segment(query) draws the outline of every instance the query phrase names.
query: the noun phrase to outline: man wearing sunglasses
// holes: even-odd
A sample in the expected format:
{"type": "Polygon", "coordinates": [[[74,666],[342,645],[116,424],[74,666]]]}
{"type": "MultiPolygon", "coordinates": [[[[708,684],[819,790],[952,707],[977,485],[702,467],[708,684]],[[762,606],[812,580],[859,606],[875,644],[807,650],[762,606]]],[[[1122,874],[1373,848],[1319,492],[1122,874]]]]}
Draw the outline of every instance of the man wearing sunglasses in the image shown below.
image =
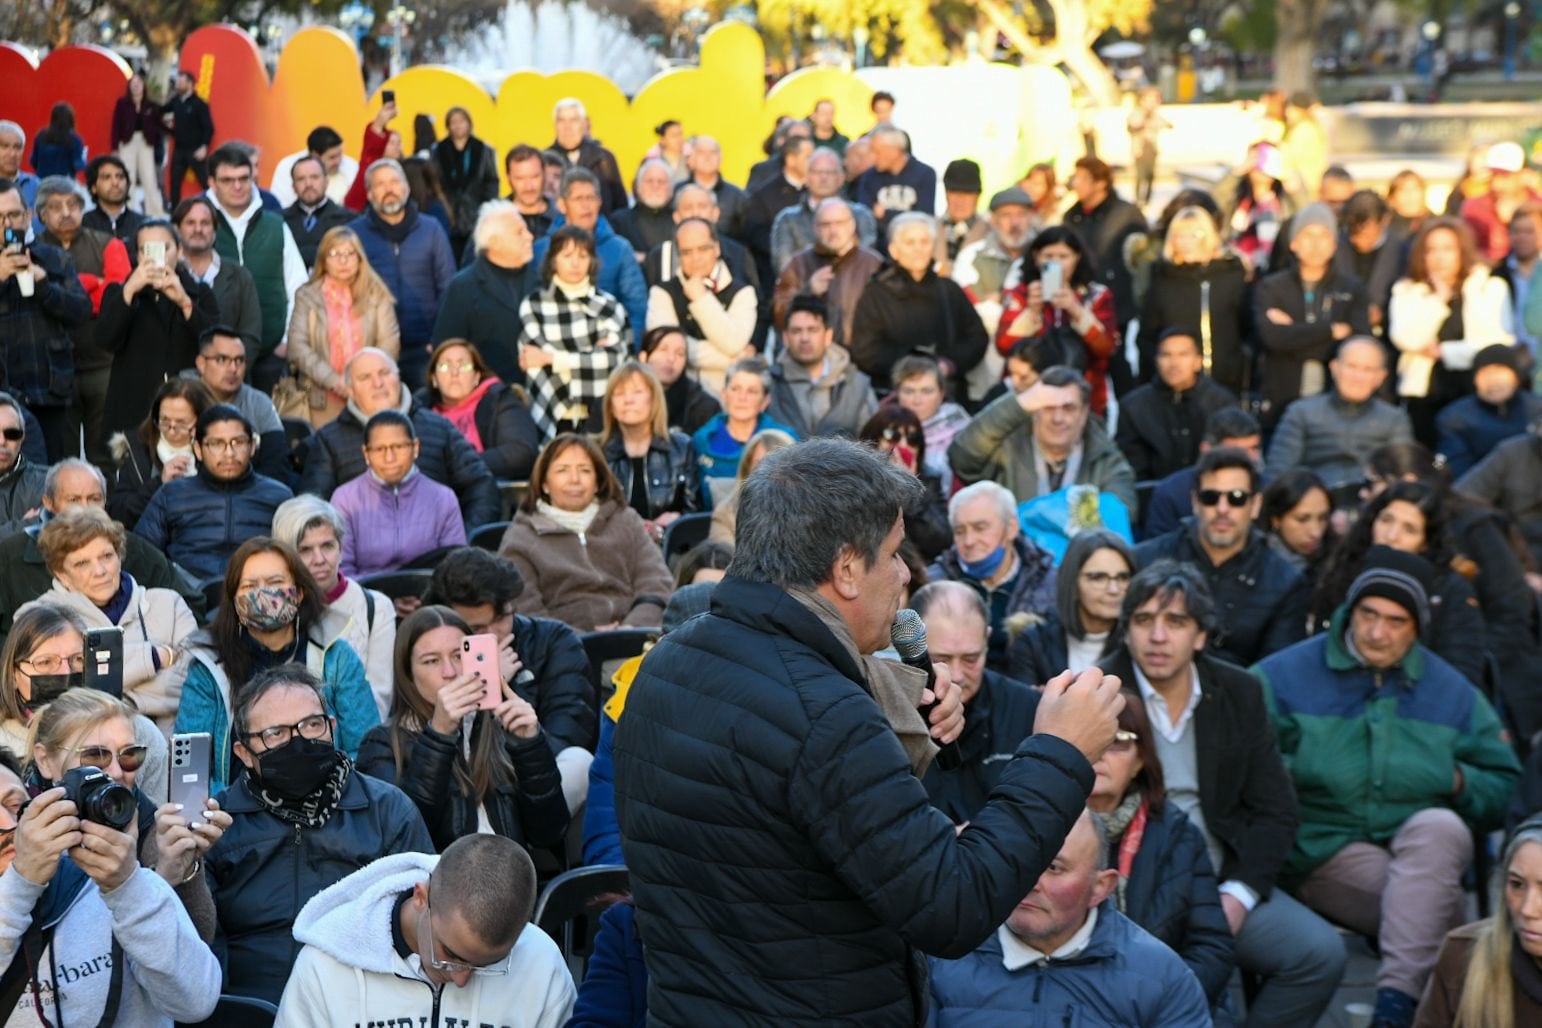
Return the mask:
{"type": "Polygon", "coordinates": [[[1208,450],[1198,461],[1192,498],[1193,515],[1173,531],[1144,542],[1135,551],[1137,564],[1143,568],[1164,557],[1191,564],[1205,579],[1216,604],[1216,630],[1206,647],[1213,656],[1245,666],[1304,638],[1310,587],[1300,572],[1270,548],[1263,534],[1252,526],[1261,503],[1259,470],[1247,452],[1229,446],[1208,450]]]}
{"type": "Polygon", "coordinates": [[[555,943],[530,921],[536,894],[536,873],[527,852],[515,841],[496,835],[468,835],[451,844],[441,856],[410,852],[380,859],[317,895],[295,920],[294,937],[304,944],[279,1006],[278,1025],[404,1024],[559,1025],[567,1021],[576,996],[571,976],[555,943]]]}
{"type": "MultiPolygon", "coordinates": [[[[1099,663],[1104,670],[1139,689],[1148,714],[1165,781],[1167,800],[1181,810],[1202,834],[1219,883],[1220,901],[1233,936],[1236,965],[1261,978],[1261,987],[1247,1007],[1248,1025],[1313,1025],[1324,1012],[1341,980],[1347,954],[1335,928],[1274,884],[1295,839],[1298,817],[1296,799],[1268,721],[1260,684],[1254,676],[1209,654],[1207,645],[1218,614],[1208,586],[1193,566],[1160,559],[1136,575],[1125,594],[1115,635],[1119,646],[1099,663]]],[[[1184,896],[1156,889],[1147,910],[1128,912],[1141,924],[1159,924],[1184,896]]]]}
{"type": "Polygon", "coordinates": [[[47,467],[30,462],[22,452],[26,436],[23,407],[7,393],[0,392],[0,537],[20,531],[30,519],[34,519],[41,509],[47,467]]]}

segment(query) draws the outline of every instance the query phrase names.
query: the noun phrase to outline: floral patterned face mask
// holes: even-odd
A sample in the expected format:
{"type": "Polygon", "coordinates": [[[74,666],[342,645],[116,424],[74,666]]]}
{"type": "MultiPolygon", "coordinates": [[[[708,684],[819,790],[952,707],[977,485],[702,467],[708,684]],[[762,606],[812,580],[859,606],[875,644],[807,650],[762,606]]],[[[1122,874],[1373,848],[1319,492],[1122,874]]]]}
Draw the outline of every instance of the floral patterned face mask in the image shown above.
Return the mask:
{"type": "Polygon", "coordinates": [[[251,631],[269,632],[276,631],[292,624],[297,618],[301,593],[296,586],[283,587],[260,587],[240,592],[235,599],[237,617],[242,625],[251,631]]]}

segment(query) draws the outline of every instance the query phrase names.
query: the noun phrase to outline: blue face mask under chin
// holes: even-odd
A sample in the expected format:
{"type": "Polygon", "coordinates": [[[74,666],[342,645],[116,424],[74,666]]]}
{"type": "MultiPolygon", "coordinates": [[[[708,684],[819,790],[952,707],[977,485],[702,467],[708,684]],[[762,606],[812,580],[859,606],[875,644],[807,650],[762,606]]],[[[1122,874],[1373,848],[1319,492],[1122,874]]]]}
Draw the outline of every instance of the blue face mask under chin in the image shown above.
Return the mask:
{"type": "Polygon", "coordinates": [[[960,564],[966,575],[977,580],[985,580],[994,575],[1001,567],[1006,557],[1007,550],[1005,545],[1000,545],[985,557],[977,561],[971,562],[960,557],[960,564]]]}

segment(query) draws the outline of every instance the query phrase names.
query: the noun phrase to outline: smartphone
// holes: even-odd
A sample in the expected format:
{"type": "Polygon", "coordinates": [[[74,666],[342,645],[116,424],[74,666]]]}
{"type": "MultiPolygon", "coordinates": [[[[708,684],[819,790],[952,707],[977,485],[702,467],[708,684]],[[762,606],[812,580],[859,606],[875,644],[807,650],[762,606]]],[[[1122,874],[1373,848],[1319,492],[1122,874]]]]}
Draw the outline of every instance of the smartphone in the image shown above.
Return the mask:
{"type": "Polygon", "coordinates": [[[208,733],[173,734],[171,741],[171,772],[169,776],[169,801],[182,805],[182,813],[191,826],[201,824],[209,791],[212,756],[212,736],[208,733]]]}
{"type": "Polygon", "coordinates": [[[1046,303],[1063,288],[1063,275],[1061,263],[1057,260],[1046,261],[1041,269],[1040,278],[1043,298],[1046,303]]]}
{"type": "Polygon", "coordinates": [[[396,100],[396,95],[394,90],[390,89],[382,90],[382,106],[387,105],[394,104],[396,100]]]}
{"type": "Polygon", "coordinates": [[[25,241],[26,235],[24,230],[8,227],[4,229],[3,242],[3,249],[9,250],[13,247],[20,249],[25,247],[25,241]]]}
{"type": "Polygon", "coordinates": [[[164,240],[149,240],[143,244],[142,249],[143,259],[157,267],[166,267],[166,245],[164,240]]]}
{"type": "Polygon", "coordinates": [[[497,636],[487,633],[467,636],[463,641],[463,655],[462,670],[475,673],[482,679],[484,687],[483,697],[478,706],[480,710],[495,709],[502,701],[502,686],[498,655],[499,649],[497,636]]]}
{"type": "Polygon", "coordinates": [[[123,635],[121,627],[89,628],[85,635],[85,663],[83,683],[86,687],[121,698],[123,691],[123,635]]]}

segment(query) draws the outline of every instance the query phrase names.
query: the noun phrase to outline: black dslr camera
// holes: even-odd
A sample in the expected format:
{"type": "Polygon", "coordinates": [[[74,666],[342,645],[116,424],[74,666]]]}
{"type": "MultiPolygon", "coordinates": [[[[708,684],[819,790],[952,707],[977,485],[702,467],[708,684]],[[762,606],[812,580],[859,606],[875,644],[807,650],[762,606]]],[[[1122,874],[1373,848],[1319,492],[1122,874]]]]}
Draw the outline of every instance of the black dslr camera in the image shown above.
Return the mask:
{"type": "Polygon", "coordinates": [[[116,783],[100,768],[81,766],[69,770],[59,784],[66,790],[65,798],[76,804],[79,817],[124,832],[137,814],[137,802],[132,790],[116,783]]]}

